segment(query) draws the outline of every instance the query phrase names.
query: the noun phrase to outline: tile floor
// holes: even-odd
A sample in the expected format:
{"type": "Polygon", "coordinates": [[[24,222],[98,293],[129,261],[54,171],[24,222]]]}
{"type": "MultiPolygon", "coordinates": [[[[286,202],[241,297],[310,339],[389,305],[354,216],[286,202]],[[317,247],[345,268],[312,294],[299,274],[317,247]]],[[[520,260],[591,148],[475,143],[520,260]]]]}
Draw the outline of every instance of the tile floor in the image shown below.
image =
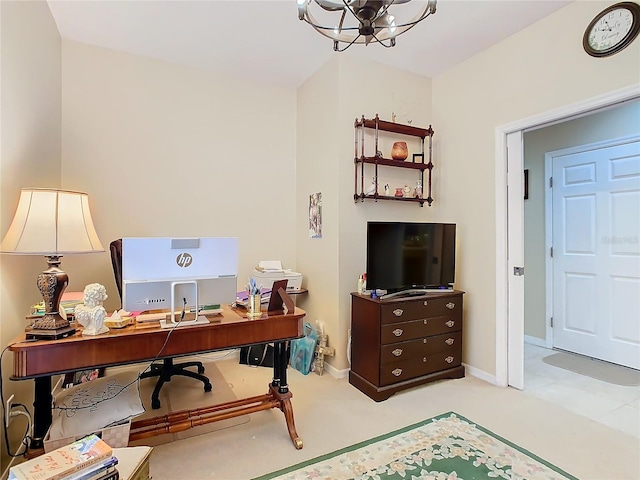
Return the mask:
{"type": "Polygon", "coordinates": [[[554,404],[564,407],[577,414],[584,416],[615,429],[619,430],[640,438],[640,386],[622,386],[612,384],[581,375],[544,363],[541,359],[556,352],[536,345],[525,344],[525,385],[524,392],[554,404]]]}

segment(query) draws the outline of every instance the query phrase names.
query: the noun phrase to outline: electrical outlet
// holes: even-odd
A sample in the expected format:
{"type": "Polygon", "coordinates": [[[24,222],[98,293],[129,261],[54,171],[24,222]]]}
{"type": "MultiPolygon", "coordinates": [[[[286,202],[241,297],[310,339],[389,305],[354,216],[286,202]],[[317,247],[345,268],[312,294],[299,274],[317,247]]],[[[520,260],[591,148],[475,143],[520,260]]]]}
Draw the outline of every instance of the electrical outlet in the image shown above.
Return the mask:
{"type": "Polygon", "coordinates": [[[12,417],[11,414],[14,396],[12,394],[6,402],[5,409],[5,425],[8,426],[10,425],[12,417]]]}

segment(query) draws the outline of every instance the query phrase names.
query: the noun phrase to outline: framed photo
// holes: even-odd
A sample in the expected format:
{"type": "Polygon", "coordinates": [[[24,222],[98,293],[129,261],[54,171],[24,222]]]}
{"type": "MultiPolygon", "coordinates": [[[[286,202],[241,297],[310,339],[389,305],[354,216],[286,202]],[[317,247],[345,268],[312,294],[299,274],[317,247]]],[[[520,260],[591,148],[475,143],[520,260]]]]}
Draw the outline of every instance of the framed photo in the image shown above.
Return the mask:
{"type": "Polygon", "coordinates": [[[88,382],[97,378],[103,377],[105,373],[105,369],[103,366],[102,368],[79,370],[72,372],[66,373],[63,383],[63,388],[68,388],[79,384],[88,382]]]}
{"type": "Polygon", "coordinates": [[[322,195],[320,191],[309,196],[309,238],[322,238],[322,195]]]}

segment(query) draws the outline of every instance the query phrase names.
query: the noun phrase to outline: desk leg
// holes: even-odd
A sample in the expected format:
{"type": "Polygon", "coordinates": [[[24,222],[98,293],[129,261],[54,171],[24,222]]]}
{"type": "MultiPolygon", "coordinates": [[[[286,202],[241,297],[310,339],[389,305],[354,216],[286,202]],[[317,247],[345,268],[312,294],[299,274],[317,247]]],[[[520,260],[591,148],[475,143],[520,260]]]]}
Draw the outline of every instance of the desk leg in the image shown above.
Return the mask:
{"type": "Polygon", "coordinates": [[[30,448],[37,449],[44,447],[44,439],[49,428],[52,422],[52,412],[51,407],[52,403],[51,386],[51,376],[44,376],[34,378],[34,397],[33,434],[33,438],[31,442],[30,448]]]}
{"type": "Polygon", "coordinates": [[[287,342],[274,342],[274,361],[273,370],[274,372],[273,377],[272,386],[278,389],[279,393],[283,394],[288,393],[287,375],[286,373],[288,361],[288,353],[287,342]]]}
{"type": "Polygon", "coordinates": [[[288,431],[291,439],[296,449],[300,449],[304,446],[296,430],[295,425],[292,405],[290,400],[292,395],[288,388],[287,377],[287,368],[289,360],[289,355],[288,342],[276,342],[274,345],[274,376],[272,384],[270,388],[270,394],[276,401],[278,406],[285,416],[288,431]]]}

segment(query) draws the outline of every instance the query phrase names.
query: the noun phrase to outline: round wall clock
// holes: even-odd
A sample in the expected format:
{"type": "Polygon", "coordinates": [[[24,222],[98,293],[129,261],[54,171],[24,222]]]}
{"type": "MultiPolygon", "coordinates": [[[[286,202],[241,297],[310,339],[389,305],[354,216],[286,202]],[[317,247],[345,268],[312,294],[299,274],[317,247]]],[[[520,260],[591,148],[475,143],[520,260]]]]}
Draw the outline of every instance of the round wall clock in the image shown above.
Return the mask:
{"type": "Polygon", "coordinates": [[[586,28],[583,38],[583,47],[588,54],[595,57],[603,57],[615,54],[629,45],[636,37],[640,31],[640,4],[632,2],[622,2],[610,6],[598,13],[586,28]]]}

